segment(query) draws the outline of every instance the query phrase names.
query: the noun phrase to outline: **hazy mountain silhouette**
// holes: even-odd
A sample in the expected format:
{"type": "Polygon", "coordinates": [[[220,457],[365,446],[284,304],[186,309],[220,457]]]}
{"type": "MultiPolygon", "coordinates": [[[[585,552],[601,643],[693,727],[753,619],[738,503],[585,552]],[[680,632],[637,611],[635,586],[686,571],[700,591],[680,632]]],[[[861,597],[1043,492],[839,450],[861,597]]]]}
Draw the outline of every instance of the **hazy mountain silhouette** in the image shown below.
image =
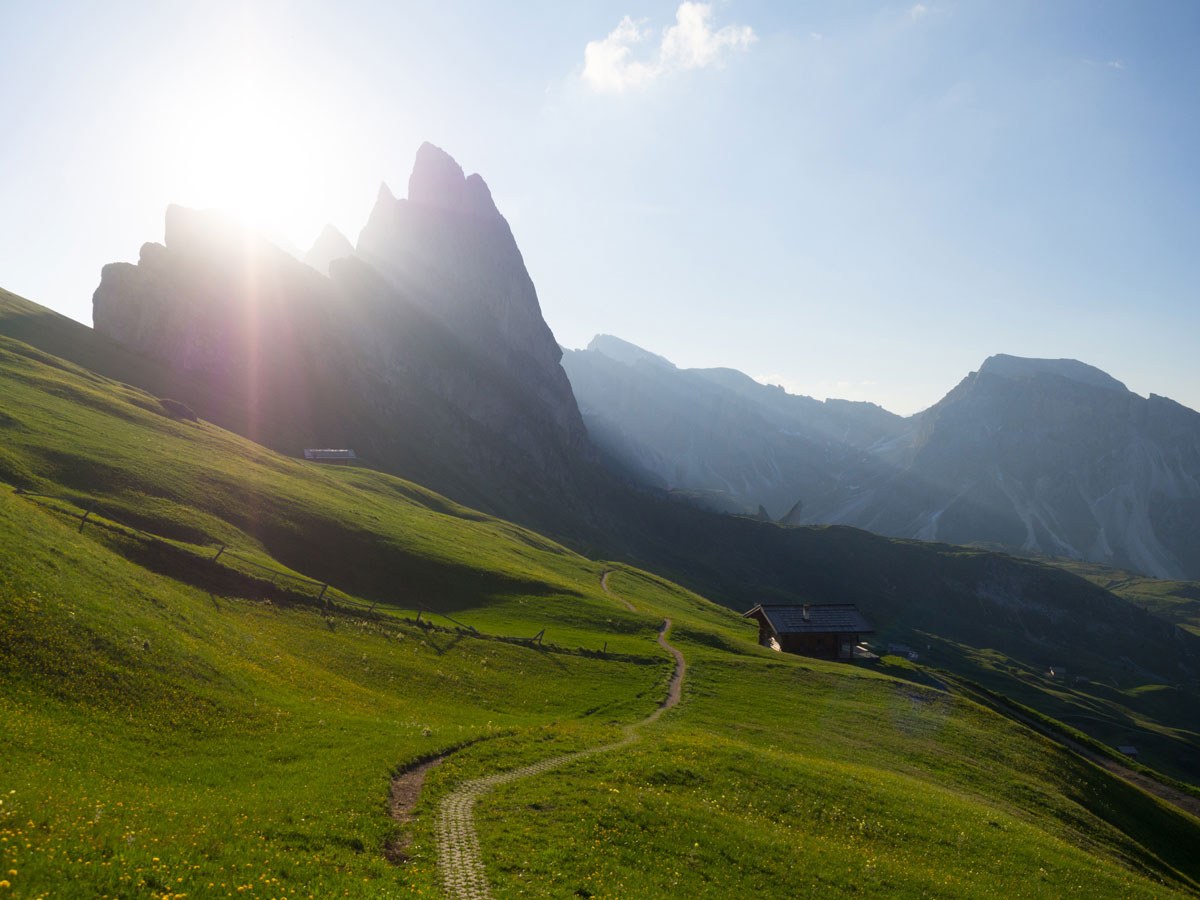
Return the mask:
{"type": "Polygon", "coordinates": [[[857,479],[806,512],[806,518],[848,522],[886,534],[960,543],[984,542],[1105,563],[1162,577],[1200,578],[1200,414],[1161,396],[1141,398],[1104,372],[1073,360],[1039,360],[1001,355],[990,357],[935,406],[924,412],[898,466],[857,479]]]}
{"type": "Polygon", "coordinates": [[[592,439],[626,470],[659,487],[690,492],[706,505],[719,506],[718,497],[728,498],[725,508],[755,513],[761,505],[772,518],[784,517],[801,498],[823,497],[836,491],[838,474],[869,460],[868,448],[897,436],[905,427],[902,419],[870,404],[825,404],[758,383],[731,369],[679,369],[665,359],[612,336],[597,336],[585,351],[567,351],[563,360],[592,439]]]}
{"type": "Polygon", "coordinates": [[[354,248],[346,237],[332,225],[326,225],[308,252],[304,255],[303,260],[319,272],[328,276],[331,262],[353,255],[354,248]]]}
{"type": "Polygon", "coordinates": [[[511,232],[478,175],[467,178],[448,155],[426,143],[419,151],[410,181],[410,199],[396,200],[384,187],[353,254],[328,230],[314,248],[313,262],[327,261],[328,278],[266,242],[231,225],[220,214],[169,207],[163,244],[145,244],[138,264],[106,265],[92,302],[95,330],[187,377],[177,379],[185,396],[204,416],[290,454],[312,446],[350,446],[363,458],[479,508],[527,522],[552,523],[576,464],[588,465],[592,451],[559,358],[562,353],[540,314],[537,296],[511,232]]]}
{"type": "Polygon", "coordinates": [[[842,523],[892,536],[962,543],[980,542],[1101,562],[1165,577],[1200,578],[1200,414],[1162,397],[1140,398],[1106,373],[1078,361],[993,356],[933,408],[904,420],[872,405],[794,396],[728,369],[681,370],[655,355],[605,335],[563,358],[589,429],[611,457],[649,482],[693,496],[719,491],[732,506],[749,511],[761,504],[775,519],[785,515],[789,524],[842,523]]]}

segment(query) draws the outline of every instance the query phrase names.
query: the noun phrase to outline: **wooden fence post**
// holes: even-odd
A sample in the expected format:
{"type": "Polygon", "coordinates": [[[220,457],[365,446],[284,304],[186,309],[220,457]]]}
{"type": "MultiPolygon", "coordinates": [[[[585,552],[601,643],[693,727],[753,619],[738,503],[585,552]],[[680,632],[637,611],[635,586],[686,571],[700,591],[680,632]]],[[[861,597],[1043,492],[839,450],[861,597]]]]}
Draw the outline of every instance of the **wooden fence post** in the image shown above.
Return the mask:
{"type": "Polygon", "coordinates": [[[220,557],[226,548],[223,544],[219,549],[216,555],[214,556],[212,561],[214,562],[218,561],[220,557]]]}
{"type": "Polygon", "coordinates": [[[421,624],[422,610],[418,610],[417,613],[416,624],[421,624]]]}
{"type": "Polygon", "coordinates": [[[92,501],[88,506],[82,518],[78,531],[81,533],[84,525],[96,505],[95,501],[92,501]]]}
{"type": "Polygon", "coordinates": [[[538,647],[542,646],[542,642],[545,630],[544,627],[535,637],[538,643],[538,647]]]}
{"type": "Polygon", "coordinates": [[[318,602],[323,601],[327,590],[329,585],[327,583],[322,586],[322,590],[318,597],[318,602]]]}

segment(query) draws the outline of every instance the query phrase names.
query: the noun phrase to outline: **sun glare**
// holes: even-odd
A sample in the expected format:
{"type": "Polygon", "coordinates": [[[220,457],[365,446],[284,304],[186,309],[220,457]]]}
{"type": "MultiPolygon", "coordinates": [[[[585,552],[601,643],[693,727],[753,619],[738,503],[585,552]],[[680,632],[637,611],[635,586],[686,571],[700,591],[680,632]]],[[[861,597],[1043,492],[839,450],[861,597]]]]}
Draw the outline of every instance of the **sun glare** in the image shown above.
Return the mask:
{"type": "Polygon", "coordinates": [[[196,207],[221,209],[248,225],[298,249],[305,249],[329,217],[339,186],[331,180],[345,166],[338,163],[340,130],[324,104],[314,104],[296,85],[288,83],[268,69],[240,68],[191,86],[162,107],[161,120],[152,124],[160,144],[155,157],[164,191],[170,202],[196,207]]]}

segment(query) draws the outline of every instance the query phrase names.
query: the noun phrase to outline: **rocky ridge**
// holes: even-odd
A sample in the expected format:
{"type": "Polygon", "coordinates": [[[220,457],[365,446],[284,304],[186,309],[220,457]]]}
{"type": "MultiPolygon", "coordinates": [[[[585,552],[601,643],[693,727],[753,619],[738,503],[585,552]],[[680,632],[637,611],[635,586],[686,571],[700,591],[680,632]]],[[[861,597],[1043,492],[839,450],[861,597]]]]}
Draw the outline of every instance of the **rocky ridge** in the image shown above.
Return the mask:
{"type": "Polygon", "coordinates": [[[933,408],[904,420],[873,405],[795,396],[730,369],[679,370],[661,357],[605,335],[581,351],[570,351],[563,360],[591,433],[619,468],[713,508],[718,496],[726,508],[753,514],[759,507],[786,524],[848,524],[889,536],[964,544],[977,543],[1089,560],[1163,577],[1200,578],[1200,414],[1159,396],[1139,397],[1110,375],[1078,361],[992,356],[933,408]]]}
{"type": "Polygon", "coordinates": [[[137,266],[119,262],[105,267],[92,301],[95,330],[188,376],[182,398],[204,416],[290,454],[309,446],[351,446],[365,459],[483,509],[528,522],[531,509],[572,478],[572,467],[591,452],[555,343],[511,232],[480,176],[465,177],[449,155],[427,143],[417,152],[407,199],[397,199],[384,187],[355,249],[330,228],[316,241],[307,266],[262,239],[236,228],[217,213],[169,207],[163,244],[145,244],[137,266]]]}
{"type": "Polygon", "coordinates": [[[867,448],[896,435],[904,420],[870,404],[838,406],[788,394],[782,388],[763,385],[732,369],[680,369],[662,357],[611,336],[600,335],[583,351],[568,351],[563,360],[591,436],[616,466],[651,484],[680,493],[709,508],[758,515],[761,508],[770,518],[795,520],[797,501],[828,495],[837,489],[837,473],[867,463],[867,448]]]}
{"type": "Polygon", "coordinates": [[[303,257],[303,261],[322,274],[328,275],[332,261],[354,255],[354,248],[346,237],[332,225],[326,225],[310,249],[303,257]]]}
{"type": "Polygon", "coordinates": [[[806,515],[848,522],[886,534],[957,543],[984,543],[1098,562],[1161,577],[1200,578],[1200,414],[1156,394],[1143,399],[1100,370],[1072,360],[1019,360],[1013,357],[992,357],[921,417],[900,469],[866,475],[806,515]]]}

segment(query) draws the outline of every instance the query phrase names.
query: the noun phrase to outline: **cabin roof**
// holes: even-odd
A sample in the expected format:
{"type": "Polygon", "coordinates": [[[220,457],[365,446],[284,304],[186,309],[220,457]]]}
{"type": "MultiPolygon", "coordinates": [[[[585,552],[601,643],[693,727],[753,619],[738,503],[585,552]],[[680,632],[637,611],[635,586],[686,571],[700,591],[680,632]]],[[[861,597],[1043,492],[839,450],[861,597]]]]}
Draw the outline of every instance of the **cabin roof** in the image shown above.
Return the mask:
{"type": "Polygon", "coordinates": [[[871,633],[874,629],[853,604],[760,605],[744,613],[744,617],[758,618],[760,614],[777,634],[811,633],[871,633]]]}
{"type": "Polygon", "coordinates": [[[355,451],[351,449],[304,449],[304,458],[309,460],[332,459],[356,459],[355,451]]]}

